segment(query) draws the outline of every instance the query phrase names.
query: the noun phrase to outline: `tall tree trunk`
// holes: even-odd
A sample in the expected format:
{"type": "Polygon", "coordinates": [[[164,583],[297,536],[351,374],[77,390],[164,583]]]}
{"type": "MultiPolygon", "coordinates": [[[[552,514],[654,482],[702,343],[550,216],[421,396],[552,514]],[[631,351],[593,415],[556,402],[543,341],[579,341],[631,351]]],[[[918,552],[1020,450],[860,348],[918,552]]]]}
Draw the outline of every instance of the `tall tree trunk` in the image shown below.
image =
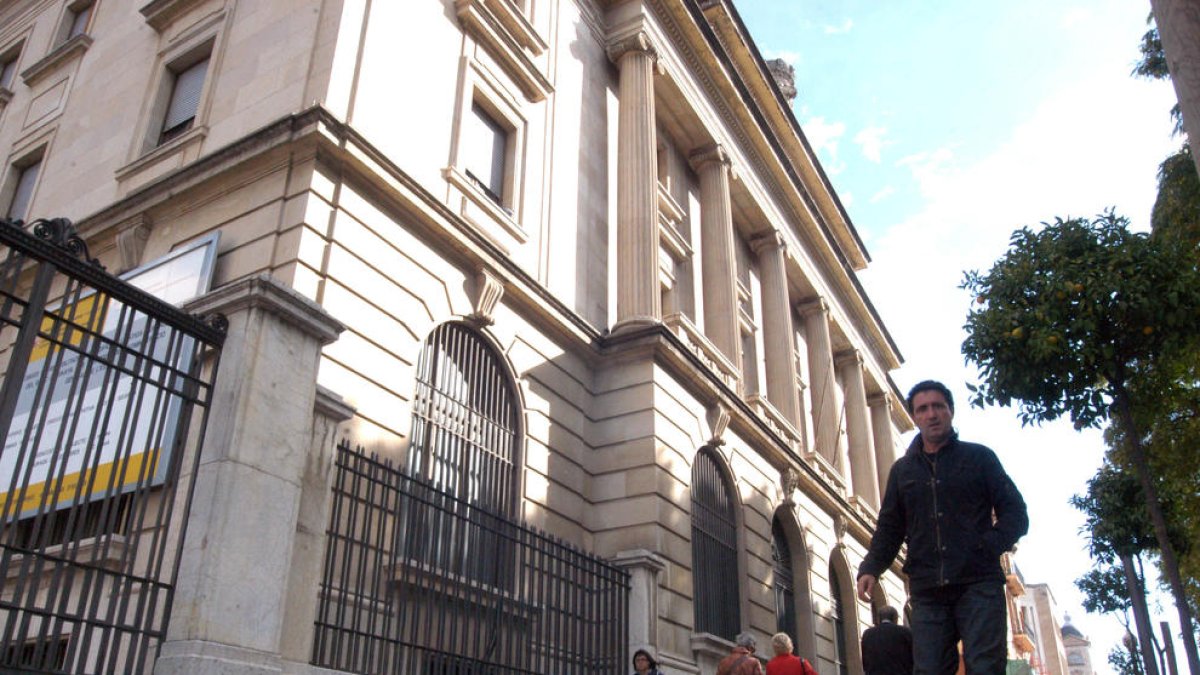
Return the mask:
{"type": "Polygon", "coordinates": [[[1157,664],[1153,642],[1154,635],[1146,601],[1144,586],[1135,566],[1133,556],[1127,553],[1121,553],[1120,558],[1126,582],[1127,590],[1131,601],[1144,670],[1145,675],[1158,675],[1159,671],[1157,664]]]}
{"type": "Polygon", "coordinates": [[[1182,631],[1183,648],[1186,654],[1191,675],[1200,675],[1200,662],[1190,607],[1180,574],[1178,560],[1168,534],[1167,526],[1140,433],[1134,424],[1128,393],[1122,384],[1114,383],[1114,404],[1117,420],[1124,429],[1127,448],[1143,491],[1148,511],[1160,551],[1160,556],[1175,602],[1182,631]]]}

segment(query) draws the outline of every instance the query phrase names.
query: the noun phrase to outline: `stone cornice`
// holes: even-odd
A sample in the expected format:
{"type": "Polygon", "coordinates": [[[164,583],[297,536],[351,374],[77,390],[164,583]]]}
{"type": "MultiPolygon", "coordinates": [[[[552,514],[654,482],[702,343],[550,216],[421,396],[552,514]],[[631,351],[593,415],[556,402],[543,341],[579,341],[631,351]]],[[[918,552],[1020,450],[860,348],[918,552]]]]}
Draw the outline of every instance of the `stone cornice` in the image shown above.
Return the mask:
{"type": "Polygon", "coordinates": [[[184,306],[187,311],[198,314],[221,314],[228,317],[238,312],[251,309],[261,309],[276,315],[286,322],[314,337],[323,344],[329,344],[336,340],[345,327],[319,305],[267,273],[243,278],[217,288],[204,295],[187,302],[184,306]]]}

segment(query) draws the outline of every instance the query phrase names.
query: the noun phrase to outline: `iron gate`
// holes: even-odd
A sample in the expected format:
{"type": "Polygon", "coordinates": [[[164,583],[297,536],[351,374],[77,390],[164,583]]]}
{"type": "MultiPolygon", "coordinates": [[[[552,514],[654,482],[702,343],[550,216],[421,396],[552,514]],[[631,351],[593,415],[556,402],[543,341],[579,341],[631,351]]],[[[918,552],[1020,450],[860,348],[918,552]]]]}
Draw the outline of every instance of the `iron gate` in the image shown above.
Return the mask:
{"type": "Polygon", "coordinates": [[[0,436],[4,440],[0,453],[0,670],[63,673],[119,673],[148,671],[165,634],[194,475],[224,333],[220,317],[208,324],[105,272],[89,255],[67,220],[37,220],[25,228],[20,222],[0,221],[0,436]],[[188,480],[180,481],[181,469],[189,462],[188,480]]]}
{"type": "Polygon", "coordinates": [[[616,675],[626,672],[628,574],[610,563],[519,522],[504,517],[412,476],[387,462],[353,449],[344,441],[337,447],[332,509],[315,632],[313,664],[328,668],[370,674],[409,673],[416,675],[616,675]]]}

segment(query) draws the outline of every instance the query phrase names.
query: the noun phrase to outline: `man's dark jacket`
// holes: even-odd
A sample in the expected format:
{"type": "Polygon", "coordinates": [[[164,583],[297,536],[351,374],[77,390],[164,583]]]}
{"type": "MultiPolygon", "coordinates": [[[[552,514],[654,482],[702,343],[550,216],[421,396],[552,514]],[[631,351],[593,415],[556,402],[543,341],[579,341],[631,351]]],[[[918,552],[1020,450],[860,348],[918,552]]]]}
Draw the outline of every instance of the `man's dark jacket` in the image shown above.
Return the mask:
{"type": "Polygon", "coordinates": [[[862,659],[865,675],[911,675],[913,671],[913,637],[910,629],[888,621],[868,629],[864,633],[862,639],[862,659]]]}
{"type": "Polygon", "coordinates": [[[935,455],[924,453],[920,434],[915,438],[905,454],[892,466],[869,551],[859,569],[859,576],[869,574],[878,578],[892,563],[902,543],[908,543],[903,571],[908,575],[911,593],[919,593],[952,584],[966,584],[990,579],[1004,580],[999,556],[1011,548],[1028,529],[1028,517],[1025,503],[993,451],[982,445],[960,441],[955,433],[935,455]]]}

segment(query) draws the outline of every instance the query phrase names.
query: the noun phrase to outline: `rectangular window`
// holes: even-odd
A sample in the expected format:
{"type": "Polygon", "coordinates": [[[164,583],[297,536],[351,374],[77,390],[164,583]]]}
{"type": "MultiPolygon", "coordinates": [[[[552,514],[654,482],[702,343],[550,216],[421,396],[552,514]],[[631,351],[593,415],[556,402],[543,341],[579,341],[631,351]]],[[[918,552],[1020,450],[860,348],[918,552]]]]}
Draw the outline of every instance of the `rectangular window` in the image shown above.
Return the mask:
{"type": "Polygon", "coordinates": [[[0,55],[0,87],[11,91],[15,79],[17,68],[17,61],[19,54],[19,47],[10,50],[0,55]]]}
{"type": "Polygon", "coordinates": [[[39,158],[21,167],[13,166],[17,173],[15,187],[6,216],[12,220],[25,219],[29,207],[40,170],[41,159],[39,158]]]}
{"type": "Polygon", "coordinates": [[[206,57],[186,67],[174,72],[170,95],[157,145],[162,145],[192,129],[196,116],[210,58],[206,57]]]}
{"type": "Polygon", "coordinates": [[[496,203],[503,205],[509,132],[484,109],[478,102],[474,102],[467,123],[468,133],[464,135],[463,166],[468,177],[496,203]]]}
{"type": "Polygon", "coordinates": [[[64,21],[64,25],[66,28],[63,41],[69,40],[86,32],[89,20],[91,16],[94,4],[93,2],[77,3],[70,7],[64,21]]]}

